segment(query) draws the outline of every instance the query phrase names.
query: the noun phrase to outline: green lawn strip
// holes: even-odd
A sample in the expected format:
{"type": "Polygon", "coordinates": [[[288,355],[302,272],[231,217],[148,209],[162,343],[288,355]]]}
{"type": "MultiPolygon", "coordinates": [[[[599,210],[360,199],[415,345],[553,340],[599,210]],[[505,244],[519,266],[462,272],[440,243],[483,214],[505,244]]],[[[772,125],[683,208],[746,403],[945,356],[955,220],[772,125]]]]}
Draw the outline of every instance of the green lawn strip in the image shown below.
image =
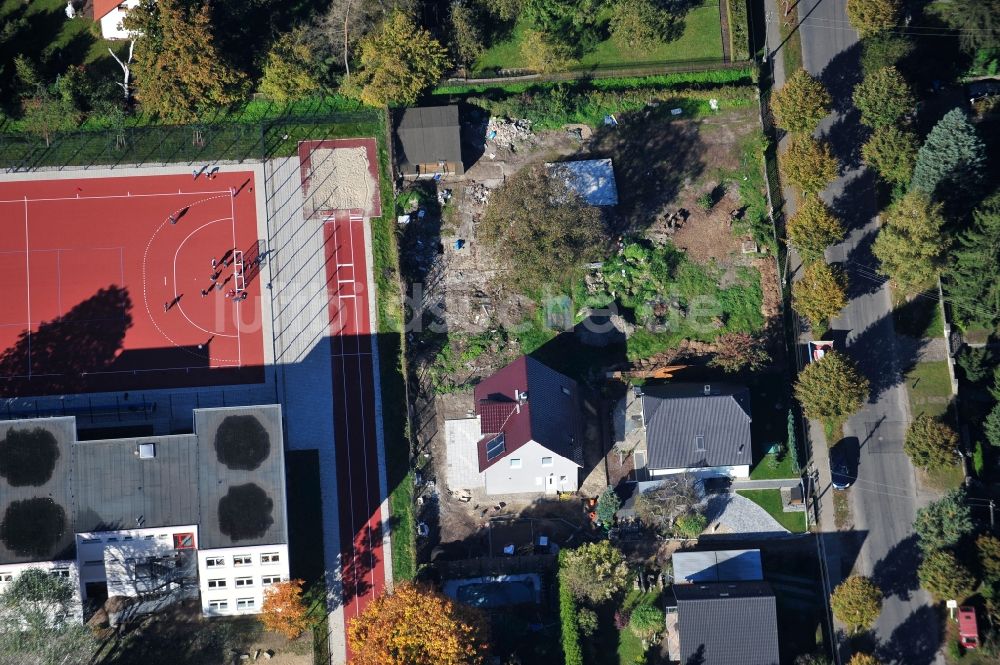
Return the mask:
{"type": "MultiPolygon", "coordinates": [[[[610,38],[599,43],[596,48],[584,55],[579,62],[579,66],[620,66],[700,60],[722,59],[721,27],[718,3],[709,2],[687,12],[684,18],[685,24],[684,32],[678,39],[651,49],[623,49],[610,38]]],[[[503,69],[524,69],[526,65],[521,53],[521,43],[528,28],[527,20],[522,17],[515,26],[509,38],[487,49],[478,59],[472,69],[474,73],[494,72],[503,69]]]]}
{"type": "Polygon", "coordinates": [[[372,220],[373,270],[376,283],[379,359],[384,438],[389,492],[393,574],[394,579],[400,581],[413,579],[416,573],[413,503],[413,476],[410,466],[410,454],[407,421],[407,403],[405,387],[405,365],[401,294],[399,288],[399,260],[395,221],[395,209],[385,131],[384,124],[375,133],[378,143],[382,216],[372,220]]]}
{"type": "Polygon", "coordinates": [[[950,377],[947,366],[947,361],[918,362],[905,376],[906,385],[910,401],[911,413],[913,417],[923,413],[936,417],[945,415],[952,398],[950,377]]]}
{"type": "Polygon", "coordinates": [[[927,297],[917,296],[897,304],[892,312],[895,329],[897,333],[916,338],[940,338],[944,336],[944,324],[940,306],[937,300],[927,297]]]}
{"type": "MultiPolygon", "coordinates": [[[[786,77],[790,77],[796,70],[803,68],[802,51],[797,7],[793,6],[787,16],[779,18],[780,33],[783,45],[781,48],[786,77]]],[[[769,48],[773,50],[778,46],[770,43],[769,48]]]]}
{"type": "Polygon", "coordinates": [[[794,467],[794,461],[791,454],[786,452],[779,457],[773,454],[766,454],[758,461],[752,470],[750,476],[751,480],[761,480],[784,479],[794,478],[798,477],[794,467]]]}
{"type": "Polygon", "coordinates": [[[929,470],[924,474],[928,484],[933,488],[940,491],[944,491],[957,488],[961,486],[965,479],[963,466],[959,464],[954,464],[943,467],[929,470]]]}
{"type": "Polygon", "coordinates": [[[806,532],[806,520],[804,512],[784,512],[779,489],[766,489],[764,490],[738,490],[737,493],[749,499],[763,508],[780,524],[791,532],[796,533],[806,532]]]}
{"type": "MultiPolygon", "coordinates": [[[[620,665],[634,665],[645,661],[641,659],[646,653],[641,641],[627,626],[619,632],[618,659],[620,665]]],[[[623,604],[623,610],[630,611],[641,605],[659,605],[660,592],[644,592],[632,589],[628,594],[623,604]]]]}

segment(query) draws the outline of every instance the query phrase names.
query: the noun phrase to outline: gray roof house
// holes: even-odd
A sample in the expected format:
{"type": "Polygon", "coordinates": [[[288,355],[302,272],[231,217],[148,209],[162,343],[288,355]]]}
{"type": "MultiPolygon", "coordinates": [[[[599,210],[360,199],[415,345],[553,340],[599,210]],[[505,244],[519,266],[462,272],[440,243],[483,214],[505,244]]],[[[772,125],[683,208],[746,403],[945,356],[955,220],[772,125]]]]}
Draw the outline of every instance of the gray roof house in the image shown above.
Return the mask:
{"type": "Polygon", "coordinates": [[[779,646],[775,596],[768,582],[750,582],[693,584],[674,585],[673,590],[676,601],[677,625],[680,647],[680,661],[682,665],[779,665],[779,646]]]}
{"type": "Polygon", "coordinates": [[[462,158],[459,113],[457,105],[408,108],[394,114],[394,155],[398,170],[402,175],[411,177],[465,174],[462,158]]]}
{"type": "Polygon", "coordinates": [[[752,457],[750,396],[747,388],[728,384],[698,384],[672,383],[643,388],[641,398],[641,425],[644,435],[639,446],[649,475],[653,477],[678,473],[691,473],[704,477],[719,476],[748,477],[752,457]]]}

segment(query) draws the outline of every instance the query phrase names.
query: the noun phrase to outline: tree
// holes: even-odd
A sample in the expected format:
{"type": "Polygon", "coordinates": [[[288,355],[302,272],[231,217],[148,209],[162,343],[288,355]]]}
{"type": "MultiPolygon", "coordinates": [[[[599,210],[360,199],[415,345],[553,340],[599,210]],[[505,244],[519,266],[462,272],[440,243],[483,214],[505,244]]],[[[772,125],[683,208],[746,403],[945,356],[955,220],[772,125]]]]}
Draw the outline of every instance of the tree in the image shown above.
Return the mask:
{"type": "Polygon", "coordinates": [[[921,550],[925,553],[954,546],[975,530],[970,509],[966,502],[966,496],[963,489],[959,488],[950,491],[938,500],[917,511],[914,527],[921,550]]]}
{"type": "Polygon", "coordinates": [[[991,355],[987,347],[977,347],[963,346],[955,361],[962,370],[968,383],[978,384],[985,380],[990,374],[992,362],[991,355]]]}
{"type": "Polygon", "coordinates": [[[831,153],[828,145],[817,141],[809,136],[794,136],[790,141],[787,149],[780,163],[784,174],[790,183],[801,189],[804,194],[816,194],[836,178],[839,172],[839,165],[831,153]]]}
{"type": "Polygon", "coordinates": [[[463,0],[454,0],[451,5],[449,16],[450,22],[450,37],[449,42],[455,62],[466,68],[473,64],[484,49],[483,31],[481,27],[484,17],[480,16],[475,5],[463,0]]]}
{"type": "Polygon", "coordinates": [[[308,608],[302,596],[303,580],[294,579],[271,585],[266,589],[259,619],[265,630],[277,632],[289,639],[295,639],[310,626],[310,620],[308,614],[308,608]]]}
{"type": "Polygon", "coordinates": [[[882,591],[870,579],[860,576],[850,576],[836,587],[830,597],[831,610],[836,618],[847,626],[851,633],[856,633],[873,625],[881,611],[883,596],[882,591]]]}
{"type": "Polygon", "coordinates": [[[530,27],[543,34],[548,42],[559,45],[566,49],[569,55],[575,58],[593,49],[601,40],[601,27],[598,22],[600,10],[603,4],[602,0],[522,0],[523,15],[530,27]]]}
{"type": "Polygon", "coordinates": [[[510,280],[516,284],[538,287],[565,279],[576,273],[580,265],[599,256],[605,239],[603,227],[598,210],[570,192],[563,181],[548,176],[541,166],[524,169],[512,176],[492,194],[479,228],[480,238],[497,251],[497,257],[511,271],[510,280]]]}
{"type": "Polygon", "coordinates": [[[621,552],[608,541],[600,541],[596,543],[586,543],[579,548],[566,552],[564,564],[560,569],[560,574],[575,598],[596,605],[606,601],[624,590],[631,581],[632,576],[621,552]]]}
{"type": "Polygon", "coordinates": [[[862,122],[871,127],[893,126],[905,114],[912,110],[915,104],[915,100],[908,84],[895,67],[884,67],[869,74],[854,88],[853,99],[855,105],[861,113],[862,122]]]}
{"type": "Polygon", "coordinates": [[[620,498],[612,487],[608,487],[599,497],[596,507],[596,514],[598,523],[606,528],[610,528],[614,521],[615,515],[621,506],[620,498]]]}
{"type": "Polygon", "coordinates": [[[824,420],[845,418],[855,412],[869,396],[869,381],[860,374],[853,362],[836,350],[825,354],[820,360],[811,362],[800,374],[795,386],[795,394],[807,417],[824,420]]]}
{"type": "Polygon", "coordinates": [[[774,114],[776,124],[792,132],[811,134],[816,128],[821,120],[829,113],[831,97],[824,85],[818,80],[810,75],[803,69],[799,69],[789,77],[784,85],[772,95],[771,109],[774,114]]]}
{"type": "Polygon", "coordinates": [[[521,56],[527,69],[541,73],[545,73],[563,70],[570,65],[573,60],[572,52],[562,44],[549,41],[542,32],[535,30],[527,30],[524,34],[521,47],[521,56]]]}
{"type": "Polygon", "coordinates": [[[957,434],[949,427],[926,414],[920,414],[909,424],[904,443],[904,449],[914,466],[928,470],[932,470],[955,465],[958,459],[956,453],[958,442],[957,434]]]}
{"type": "Polygon", "coordinates": [[[991,446],[996,447],[1000,447],[1000,404],[996,404],[992,409],[988,415],[984,423],[984,429],[987,439],[991,446]]]}
{"type": "Polygon", "coordinates": [[[883,180],[898,185],[909,183],[912,177],[917,151],[917,138],[913,133],[894,126],[882,126],[876,128],[862,148],[862,156],[866,164],[876,170],[883,180]]]}
{"type": "Polygon", "coordinates": [[[863,39],[861,62],[862,69],[865,76],[883,67],[896,66],[913,52],[914,46],[912,42],[907,36],[888,33],[883,33],[863,39]]]}
{"type": "Polygon", "coordinates": [[[755,372],[765,367],[772,360],[766,349],[764,340],[743,332],[728,332],[717,337],[714,343],[715,352],[708,365],[722,369],[728,373],[735,373],[745,369],[755,372]]]}
{"type": "Polygon", "coordinates": [[[365,36],[360,43],[360,72],[342,87],[344,93],[356,97],[366,104],[374,106],[383,106],[389,103],[412,105],[426,88],[438,81],[449,63],[446,49],[425,29],[418,26],[410,16],[398,9],[385,18],[377,30],[365,36]]]}
{"type": "Polygon", "coordinates": [[[260,86],[260,92],[277,102],[282,103],[305,98],[317,92],[320,86],[313,73],[313,52],[302,31],[298,30],[284,34],[277,40],[268,53],[260,86]]]}
{"type": "Polygon", "coordinates": [[[899,0],[848,0],[846,8],[848,19],[861,38],[866,38],[886,31],[894,27],[898,21],[900,6],[899,0]]]}
{"type": "Polygon", "coordinates": [[[374,29],[396,9],[413,16],[417,9],[417,0],[380,0],[376,2],[367,2],[363,0],[333,0],[328,11],[317,19],[314,31],[317,37],[317,50],[330,49],[331,55],[339,61],[348,79],[351,73],[351,59],[355,56],[356,45],[360,40],[374,29]]]}
{"type": "Polygon", "coordinates": [[[124,28],[137,34],[134,64],[132,70],[135,79],[136,97],[146,111],[155,113],[168,120],[180,122],[193,120],[203,110],[233,103],[242,97],[246,88],[246,80],[243,74],[228,64],[218,49],[212,27],[210,4],[193,4],[178,0],[143,0],[138,6],[129,10],[123,21],[124,28]]]}
{"type": "Polygon", "coordinates": [[[937,199],[954,200],[971,197],[980,189],[985,177],[985,147],[962,109],[956,108],[946,114],[933,128],[918,152],[911,186],[937,199]]]}
{"type": "Polygon", "coordinates": [[[77,109],[63,97],[55,94],[46,86],[39,86],[37,93],[23,101],[23,108],[24,114],[23,123],[26,131],[43,139],[48,147],[57,132],[72,130],[78,126],[81,115],[77,109]]]}
{"type": "MultiPolygon", "coordinates": [[[[1000,318],[1000,280],[996,279],[1000,272],[1000,192],[992,196],[973,212],[971,224],[958,235],[945,276],[945,291],[958,319],[964,322],[977,324],[987,328],[993,327],[1000,318]]],[[[1000,388],[993,396],[1000,401],[1000,388]]]]}
{"type": "Polygon", "coordinates": [[[846,289],[847,285],[846,274],[838,268],[833,268],[821,260],[806,265],[802,279],[793,284],[793,305],[795,310],[807,318],[814,327],[818,328],[838,314],[847,303],[846,289]]]}
{"type": "Polygon", "coordinates": [[[69,581],[39,568],[29,568],[20,572],[0,595],[0,663],[30,663],[34,665],[83,665],[90,663],[98,648],[93,632],[73,618],[73,591],[69,581]]]}
{"type": "Polygon", "coordinates": [[[695,511],[691,511],[677,518],[675,525],[676,532],[682,537],[692,539],[697,538],[704,531],[708,524],[707,517],[702,513],[695,511]]]}
{"type": "Polygon", "coordinates": [[[976,541],[976,546],[978,558],[984,581],[991,583],[995,583],[1000,580],[1000,538],[989,534],[981,534],[976,541]]]}
{"type": "Polygon", "coordinates": [[[654,0],[621,0],[613,4],[610,26],[611,37],[620,45],[629,49],[652,49],[664,42],[664,36],[671,31],[672,15],[666,11],[654,0]]]}
{"type": "Polygon", "coordinates": [[[844,236],[844,229],[839,219],[837,219],[827,205],[817,196],[806,197],[787,223],[786,230],[789,241],[807,261],[821,259],[827,247],[842,240],[844,236]]]}
{"type": "Polygon", "coordinates": [[[872,252],[881,262],[879,272],[891,279],[902,292],[908,294],[934,280],[943,266],[948,244],[942,233],[943,215],[941,205],[932,203],[929,197],[920,191],[911,191],[886,212],[881,229],[873,245],[872,252]]]}
{"type": "Polygon", "coordinates": [[[849,665],[880,665],[880,663],[872,654],[856,653],[852,657],[848,664],[849,665]]]}
{"type": "Polygon", "coordinates": [[[962,47],[970,54],[982,49],[996,49],[1000,43],[1000,4],[994,0],[951,0],[950,2],[937,5],[936,9],[950,26],[957,31],[962,47]]]}
{"type": "Polygon", "coordinates": [[[665,630],[665,618],[663,610],[651,604],[639,604],[631,613],[628,625],[630,631],[646,645],[658,634],[665,630]]]}
{"type": "Polygon", "coordinates": [[[937,550],[927,553],[917,571],[921,585],[939,601],[953,599],[962,602],[972,594],[975,588],[975,578],[969,569],[957,560],[954,554],[947,550],[937,550]]]}
{"type": "Polygon", "coordinates": [[[396,586],[394,591],[385,593],[371,602],[360,615],[348,623],[348,641],[353,654],[353,662],[359,665],[433,665],[440,664],[459,665],[483,663],[488,652],[486,619],[480,612],[454,602],[442,594],[427,587],[411,583],[403,583],[396,586]]]}
{"type": "Polygon", "coordinates": [[[580,608],[577,612],[577,623],[580,631],[584,636],[589,637],[595,633],[599,626],[599,620],[596,612],[588,608],[580,608]]]}
{"type": "Polygon", "coordinates": [[[677,517],[690,511],[701,499],[696,479],[691,474],[675,474],[667,477],[655,487],[640,493],[635,502],[635,510],[639,519],[646,527],[665,534],[670,532],[677,517]]]}

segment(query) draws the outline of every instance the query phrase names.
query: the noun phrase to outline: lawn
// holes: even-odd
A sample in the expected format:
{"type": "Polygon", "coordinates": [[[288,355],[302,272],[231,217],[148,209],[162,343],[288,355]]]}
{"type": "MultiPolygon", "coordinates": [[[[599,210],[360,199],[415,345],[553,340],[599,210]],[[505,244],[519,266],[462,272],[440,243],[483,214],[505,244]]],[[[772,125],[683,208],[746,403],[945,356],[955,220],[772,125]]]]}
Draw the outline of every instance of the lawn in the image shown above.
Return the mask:
{"type": "Polygon", "coordinates": [[[763,508],[783,526],[791,532],[797,533],[806,532],[806,517],[804,512],[784,512],[779,489],[768,489],[766,490],[738,490],[737,493],[749,499],[763,508]]]}
{"type": "Polygon", "coordinates": [[[766,454],[761,457],[752,470],[750,476],[751,480],[763,480],[797,478],[798,474],[795,470],[794,461],[790,452],[786,452],[779,456],[774,454],[766,454]]]}
{"type": "Polygon", "coordinates": [[[912,415],[915,417],[922,413],[937,417],[945,415],[952,398],[950,378],[946,361],[918,362],[905,376],[912,415]]]}
{"type": "MultiPolygon", "coordinates": [[[[719,6],[717,2],[709,2],[688,12],[685,18],[685,29],[680,38],[653,49],[632,50],[623,49],[610,39],[600,42],[595,49],[584,55],[579,62],[579,67],[640,65],[648,63],[658,63],[716,59],[722,59],[722,42],[719,6]]],[[[494,45],[482,54],[473,67],[473,74],[506,69],[521,69],[525,67],[521,52],[521,42],[528,28],[527,21],[522,18],[515,26],[508,40],[494,45]]]]}
{"type": "Polygon", "coordinates": [[[944,336],[943,319],[938,300],[925,297],[918,296],[897,306],[893,311],[893,321],[897,333],[916,338],[939,338],[944,336]]]}

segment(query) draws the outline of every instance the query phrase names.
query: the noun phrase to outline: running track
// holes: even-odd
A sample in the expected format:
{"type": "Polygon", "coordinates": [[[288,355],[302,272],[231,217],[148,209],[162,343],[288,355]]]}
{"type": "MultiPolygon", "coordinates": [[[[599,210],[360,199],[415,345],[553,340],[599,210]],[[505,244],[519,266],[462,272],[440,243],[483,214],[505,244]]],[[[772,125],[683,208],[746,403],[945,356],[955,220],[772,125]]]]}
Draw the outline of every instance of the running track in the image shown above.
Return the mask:
{"type": "Polygon", "coordinates": [[[345,623],[349,624],[385,586],[385,570],[382,548],[382,520],[377,449],[374,367],[372,353],[372,325],[369,312],[364,227],[364,217],[350,215],[345,211],[324,222],[324,238],[329,305],[333,390],[333,414],[339,501],[341,544],[341,566],[345,623]]]}

